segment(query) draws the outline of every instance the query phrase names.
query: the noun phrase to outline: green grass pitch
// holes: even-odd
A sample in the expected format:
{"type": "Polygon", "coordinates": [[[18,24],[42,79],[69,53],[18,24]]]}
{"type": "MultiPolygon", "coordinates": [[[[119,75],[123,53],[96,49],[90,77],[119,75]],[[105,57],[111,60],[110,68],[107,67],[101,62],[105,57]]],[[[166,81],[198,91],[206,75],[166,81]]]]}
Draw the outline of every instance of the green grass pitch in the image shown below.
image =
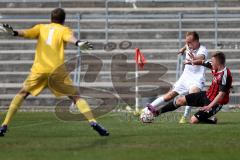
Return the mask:
{"type": "MultiPolygon", "coordinates": [[[[179,125],[176,120],[170,121],[160,119],[151,124],[142,124],[135,120],[129,121],[125,121],[122,114],[112,113],[98,119],[112,134],[108,137],[100,137],[88,126],[87,122],[64,122],[57,119],[53,113],[43,113],[18,113],[11,124],[9,131],[5,137],[0,137],[0,159],[3,160],[64,160],[162,160],[224,160],[228,159],[233,160],[240,160],[240,112],[222,113],[218,113],[219,125],[208,125],[204,124],[194,125],[179,125]]],[[[0,114],[0,119],[2,120],[4,114],[0,114]]]]}

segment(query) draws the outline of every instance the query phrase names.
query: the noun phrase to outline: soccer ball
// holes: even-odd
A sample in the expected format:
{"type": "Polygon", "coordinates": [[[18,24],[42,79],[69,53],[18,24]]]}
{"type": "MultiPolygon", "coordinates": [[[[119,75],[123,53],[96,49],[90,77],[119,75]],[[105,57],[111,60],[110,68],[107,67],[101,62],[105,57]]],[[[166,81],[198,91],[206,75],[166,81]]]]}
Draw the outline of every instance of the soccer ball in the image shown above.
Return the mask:
{"type": "Polygon", "coordinates": [[[144,108],[142,111],[142,113],[140,115],[140,121],[143,123],[152,123],[154,119],[154,116],[151,111],[148,110],[148,108],[144,108]]]}

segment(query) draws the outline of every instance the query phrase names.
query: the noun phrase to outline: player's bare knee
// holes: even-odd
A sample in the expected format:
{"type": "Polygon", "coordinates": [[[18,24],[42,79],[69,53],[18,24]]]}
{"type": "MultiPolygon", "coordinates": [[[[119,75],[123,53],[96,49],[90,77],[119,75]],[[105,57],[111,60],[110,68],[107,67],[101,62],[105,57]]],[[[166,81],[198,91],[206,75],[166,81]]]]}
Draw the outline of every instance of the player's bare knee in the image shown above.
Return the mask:
{"type": "Polygon", "coordinates": [[[192,124],[196,124],[200,122],[199,121],[195,116],[192,116],[190,120],[191,125],[192,124]]]}
{"type": "Polygon", "coordinates": [[[163,96],[163,97],[165,101],[169,101],[178,95],[176,92],[172,91],[169,92],[163,96]]]}
{"type": "Polygon", "coordinates": [[[196,93],[201,91],[200,88],[199,88],[195,86],[194,86],[190,88],[189,93],[196,93]]]}

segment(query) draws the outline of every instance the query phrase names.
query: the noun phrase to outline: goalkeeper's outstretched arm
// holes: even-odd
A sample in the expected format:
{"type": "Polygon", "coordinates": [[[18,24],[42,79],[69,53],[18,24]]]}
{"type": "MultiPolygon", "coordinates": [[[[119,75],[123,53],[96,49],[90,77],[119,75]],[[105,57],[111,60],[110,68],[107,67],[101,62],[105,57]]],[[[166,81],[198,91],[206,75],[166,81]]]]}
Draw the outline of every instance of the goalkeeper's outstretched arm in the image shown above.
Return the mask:
{"type": "MultiPolygon", "coordinates": [[[[14,36],[18,36],[30,38],[36,38],[38,35],[39,30],[39,26],[37,25],[34,27],[30,29],[26,30],[15,30],[8,24],[3,24],[4,32],[10,35],[14,36]],[[27,35],[26,37],[26,32],[32,34],[27,34],[28,36],[27,35]]],[[[81,41],[77,39],[73,36],[66,42],[71,43],[72,43],[79,47],[83,50],[89,49],[93,49],[93,45],[87,41],[81,41]]]]}
{"type": "Polygon", "coordinates": [[[68,43],[70,43],[74,44],[79,47],[83,50],[89,49],[92,50],[93,49],[93,45],[89,42],[87,41],[83,41],[76,39],[73,35],[68,41],[68,43]]]}
{"type": "Polygon", "coordinates": [[[14,30],[12,26],[8,24],[3,24],[4,32],[8,34],[8,35],[15,36],[23,36],[24,32],[23,30],[14,30]]]}
{"type": "Polygon", "coordinates": [[[6,34],[14,36],[18,36],[19,35],[18,31],[14,30],[13,29],[11,25],[7,24],[3,24],[3,26],[2,26],[4,30],[3,30],[6,34]]]}

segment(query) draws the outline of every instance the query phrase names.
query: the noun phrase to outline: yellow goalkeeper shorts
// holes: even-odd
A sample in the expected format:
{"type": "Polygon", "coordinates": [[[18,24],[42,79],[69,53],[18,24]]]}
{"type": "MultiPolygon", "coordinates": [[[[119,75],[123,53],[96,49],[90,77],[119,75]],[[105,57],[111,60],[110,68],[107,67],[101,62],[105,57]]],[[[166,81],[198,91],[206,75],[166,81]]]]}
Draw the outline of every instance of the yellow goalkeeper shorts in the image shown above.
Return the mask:
{"type": "Polygon", "coordinates": [[[65,73],[58,74],[42,73],[35,73],[31,72],[28,76],[24,82],[23,87],[24,90],[28,92],[33,96],[36,96],[42,92],[45,88],[49,88],[49,89],[56,97],[65,96],[70,96],[77,95],[77,88],[73,86],[72,80],[71,79],[67,72],[65,73]]]}

